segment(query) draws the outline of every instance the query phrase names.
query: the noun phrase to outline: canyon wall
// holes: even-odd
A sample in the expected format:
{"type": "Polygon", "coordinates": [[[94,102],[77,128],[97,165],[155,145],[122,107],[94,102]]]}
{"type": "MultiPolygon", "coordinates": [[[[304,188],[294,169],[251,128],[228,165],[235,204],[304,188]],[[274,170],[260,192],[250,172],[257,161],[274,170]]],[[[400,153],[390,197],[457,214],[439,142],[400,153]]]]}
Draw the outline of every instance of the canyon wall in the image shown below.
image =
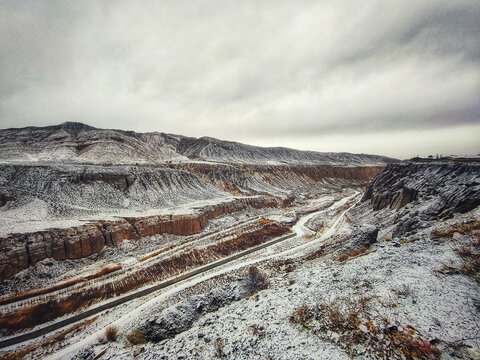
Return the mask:
{"type": "Polygon", "coordinates": [[[106,246],[113,246],[126,239],[135,239],[156,234],[167,233],[181,235],[190,235],[200,232],[206,225],[208,219],[253,207],[257,208],[289,206],[299,190],[315,186],[324,186],[324,181],[332,181],[340,186],[358,186],[366,183],[384,167],[378,166],[345,167],[326,165],[265,165],[194,163],[178,163],[165,166],[114,165],[105,166],[66,164],[29,166],[21,165],[0,165],[0,189],[10,197],[2,198],[0,224],[0,279],[9,278],[19,271],[44,259],[51,258],[58,260],[82,258],[101,251],[106,246]],[[95,221],[78,227],[50,229],[52,221],[88,216],[101,218],[102,214],[120,214],[133,211],[140,214],[153,208],[169,208],[200,201],[207,200],[217,205],[205,206],[193,214],[139,217],[124,217],[116,221],[95,221]],[[44,226],[28,230],[21,227],[27,222],[44,226]],[[231,200],[231,194],[243,196],[231,200]],[[24,233],[18,235],[19,229],[24,233]]]}
{"type": "Polygon", "coordinates": [[[277,202],[271,198],[261,197],[235,199],[231,201],[205,207],[193,214],[152,216],[144,217],[127,217],[121,220],[113,221],[97,221],[81,226],[64,229],[55,229],[23,234],[13,234],[0,239],[0,280],[8,278],[20,271],[46,258],[51,258],[58,260],[82,258],[101,251],[106,246],[115,246],[123,240],[136,240],[146,236],[165,233],[180,235],[191,235],[200,232],[207,224],[207,220],[223,215],[245,210],[249,207],[260,208],[278,206],[277,202]]]}
{"type": "Polygon", "coordinates": [[[181,169],[194,174],[204,180],[225,191],[235,194],[268,194],[281,197],[288,196],[289,192],[297,188],[318,184],[325,180],[334,179],[335,181],[342,180],[352,186],[365,185],[377,174],[383,170],[385,166],[343,166],[321,165],[262,165],[195,163],[180,163],[169,165],[173,168],[181,169]]]}
{"type": "Polygon", "coordinates": [[[368,187],[361,201],[370,203],[373,210],[380,210],[385,208],[400,209],[413,202],[417,201],[422,204],[421,213],[426,217],[449,218],[455,213],[465,213],[480,205],[480,163],[438,163],[405,163],[389,164],[382,173],[375,176],[368,187]]]}

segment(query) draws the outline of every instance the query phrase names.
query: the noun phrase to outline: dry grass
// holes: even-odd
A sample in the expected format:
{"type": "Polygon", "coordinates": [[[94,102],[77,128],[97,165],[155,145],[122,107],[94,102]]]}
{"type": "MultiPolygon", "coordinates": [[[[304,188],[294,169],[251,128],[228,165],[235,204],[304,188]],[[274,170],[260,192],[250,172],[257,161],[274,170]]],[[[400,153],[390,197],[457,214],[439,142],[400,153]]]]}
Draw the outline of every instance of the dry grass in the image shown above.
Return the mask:
{"type": "Polygon", "coordinates": [[[323,247],[318,250],[308,255],[305,259],[305,260],[309,261],[314,260],[325,255],[325,248],[323,247]]]}
{"type": "Polygon", "coordinates": [[[170,250],[176,246],[174,245],[170,245],[170,246],[145,256],[139,259],[138,258],[138,262],[142,262],[158,255],[169,250],[170,250]]]}
{"type": "Polygon", "coordinates": [[[270,263],[269,265],[275,272],[280,273],[286,273],[293,272],[296,268],[297,265],[295,261],[291,259],[287,259],[289,260],[283,260],[275,261],[274,263],[270,263]]]}
{"type": "Polygon", "coordinates": [[[454,224],[445,229],[436,229],[431,232],[432,236],[437,239],[448,238],[453,238],[454,233],[460,233],[458,234],[466,235],[480,229],[480,221],[476,220],[470,220],[468,221],[462,222],[454,224]]]}
{"type": "Polygon", "coordinates": [[[204,265],[212,261],[266,242],[272,238],[283,235],[290,231],[287,227],[274,223],[269,222],[265,227],[251,233],[243,234],[236,238],[198,250],[194,249],[184,253],[161,260],[120,279],[81,291],[76,292],[62,299],[54,299],[44,303],[21,309],[15,312],[0,316],[0,329],[5,333],[10,334],[16,331],[29,328],[52,320],[58,317],[71,313],[105,299],[120,295],[139,288],[148,284],[174,276],[193,268],[204,265]]]}
{"type": "Polygon", "coordinates": [[[110,326],[105,329],[105,337],[107,341],[113,342],[117,340],[118,332],[118,331],[117,327],[113,326],[110,326]]]}
{"type": "Polygon", "coordinates": [[[115,264],[117,265],[112,265],[103,267],[102,269],[95,273],[94,274],[83,277],[83,279],[88,280],[95,279],[118,270],[122,269],[122,266],[119,264],[115,264]]]}
{"type": "Polygon", "coordinates": [[[441,273],[450,275],[453,274],[459,274],[464,275],[470,277],[474,279],[480,284],[480,241],[478,240],[473,243],[461,247],[455,251],[461,260],[461,265],[457,267],[449,266],[445,264],[442,270],[440,270],[441,273]]]}
{"type": "Polygon", "coordinates": [[[470,237],[468,237],[469,243],[454,250],[457,254],[461,261],[461,265],[456,267],[449,266],[445,264],[442,270],[438,271],[444,274],[459,274],[471,277],[480,283],[480,230],[480,222],[476,220],[469,220],[471,221],[457,223],[445,229],[437,229],[432,232],[432,236],[438,239],[452,239],[455,233],[470,237]]]}
{"type": "Polygon", "coordinates": [[[57,285],[42,289],[34,290],[27,292],[22,293],[6,298],[0,299],[0,305],[4,305],[12,303],[30,298],[42,295],[63,289],[84,281],[85,280],[81,278],[77,278],[79,279],[74,279],[57,285]]]}
{"type": "Polygon", "coordinates": [[[344,262],[353,257],[355,257],[366,253],[369,249],[368,247],[362,247],[362,248],[355,250],[353,250],[347,253],[343,253],[337,256],[335,260],[337,261],[344,262]]]}
{"type": "Polygon", "coordinates": [[[130,344],[134,345],[138,345],[147,343],[144,332],[140,329],[134,329],[134,330],[127,334],[127,339],[130,344]]]}
{"type": "Polygon", "coordinates": [[[374,320],[370,314],[369,299],[364,297],[355,300],[345,299],[338,300],[333,304],[327,304],[322,300],[314,306],[302,306],[295,309],[290,318],[292,323],[300,326],[304,329],[312,332],[324,340],[331,341],[342,347],[352,357],[359,355],[365,349],[371,358],[382,359],[440,359],[440,351],[433,346],[427,341],[411,326],[406,326],[400,329],[396,326],[392,326],[387,319],[374,320]]]}
{"type": "Polygon", "coordinates": [[[107,266],[103,268],[99,271],[93,274],[75,279],[53,286],[47,288],[30,291],[19,294],[6,298],[0,300],[0,305],[4,305],[27,299],[38,296],[43,295],[57,291],[74,285],[82,282],[100,277],[107,274],[118,270],[123,267],[119,264],[112,266],[107,266]]]}

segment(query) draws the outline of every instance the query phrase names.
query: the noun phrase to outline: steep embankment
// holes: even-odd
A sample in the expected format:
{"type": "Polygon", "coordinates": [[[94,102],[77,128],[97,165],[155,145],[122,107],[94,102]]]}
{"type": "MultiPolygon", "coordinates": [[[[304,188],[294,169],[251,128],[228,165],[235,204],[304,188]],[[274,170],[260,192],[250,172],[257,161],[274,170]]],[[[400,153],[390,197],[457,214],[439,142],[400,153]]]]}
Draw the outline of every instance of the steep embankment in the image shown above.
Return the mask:
{"type": "Polygon", "coordinates": [[[389,236],[397,237],[407,234],[416,232],[420,229],[427,227],[432,220],[443,219],[452,217],[457,213],[466,213],[480,205],[480,163],[455,163],[413,163],[391,164],[387,166],[383,172],[374,177],[363,198],[364,204],[354,211],[357,215],[390,227],[392,232],[389,236]]]}
{"type": "Polygon", "coordinates": [[[109,219],[113,216],[139,216],[164,214],[185,213],[183,206],[189,207],[193,204],[208,202],[215,203],[231,199],[231,195],[219,189],[189,172],[173,169],[150,166],[106,166],[84,165],[59,165],[31,166],[9,165],[0,166],[0,193],[8,194],[12,200],[5,203],[0,209],[0,236],[16,232],[30,232],[53,227],[66,227],[78,225],[78,219],[109,219]]]}
{"type": "Polygon", "coordinates": [[[348,186],[364,186],[378,173],[383,170],[384,166],[348,166],[314,165],[264,165],[193,163],[170,164],[171,167],[191,172],[219,188],[234,194],[267,194],[284,198],[289,196],[295,190],[308,188],[314,186],[336,185],[337,187],[348,186]]]}
{"type": "Polygon", "coordinates": [[[366,192],[363,201],[369,200],[374,210],[379,210],[386,207],[395,208],[401,208],[413,201],[429,205],[427,209],[422,212],[443,217],[450,217],[454,212],[465,213],[480,205],[480,163],[463,164],[459,163],[409,163],[407,164],[389,164],[384,171],[373,179],[366,192]]]}
{"type": "Polygon", "coordinates": [[[173,169],[149,166],[116,166],[70,165],[59,164],[48,166],[32,166],[6,165],[0,166],[0,188],[5,189],[17,199],[38,199],[47,205],[49,214],[58,216],[69,215],[87,215],[104,211],[111,212],[115,209],[142,210],[149,208],[161,208],[193,201],[229,197],[226,193],[212,186],[191,173],[173,169]]]}
{"type": "Polygon", "coordinates": [[[261,208],[278,206],[274,200],[263,197],[254,197],[252,198],[241,198],[204,207],[194,213],[189,214],[140,217],[127,217],[121,220],[113,221],[98,221],[85,225],[63,229],[56,229],[20,234],[13,234],[0,239],[0,280],[8,278],[20,271],[46,258],[52,258],[56,260],[75,259],[85,257],[99,252],[106,246],[115,246],[123,240],[137,240],[143,237],[158,234],[166,233],[186,236],[198,233],[206,226],[207,220],[223,215],[245,210],[250,207],[261,208]]]}

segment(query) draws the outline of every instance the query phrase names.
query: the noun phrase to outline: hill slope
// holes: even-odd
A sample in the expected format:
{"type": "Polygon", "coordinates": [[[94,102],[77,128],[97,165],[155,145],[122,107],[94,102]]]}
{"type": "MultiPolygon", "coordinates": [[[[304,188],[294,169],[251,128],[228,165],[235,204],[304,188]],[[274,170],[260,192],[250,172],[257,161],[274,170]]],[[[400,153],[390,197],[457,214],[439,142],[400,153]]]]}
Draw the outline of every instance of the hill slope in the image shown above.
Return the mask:
{"type": "Polygon", "coordinates": [[[131,131],[99,129],[80,123],[67,122],[60,125],[44,127],[31,127],[0,130],[0,160],[9,161],[53,161],[57,160],[94,163],[163,163],[169,161],[205,161],[225,163],[266,164],[370,165],[383,165],[395,160],[389,158],[371,155],[343,153],[324,153],[276,147],[260,147],[220,140],[208,137],[194,138],[157,132],[145,133],[138,133],[131,131]]]}

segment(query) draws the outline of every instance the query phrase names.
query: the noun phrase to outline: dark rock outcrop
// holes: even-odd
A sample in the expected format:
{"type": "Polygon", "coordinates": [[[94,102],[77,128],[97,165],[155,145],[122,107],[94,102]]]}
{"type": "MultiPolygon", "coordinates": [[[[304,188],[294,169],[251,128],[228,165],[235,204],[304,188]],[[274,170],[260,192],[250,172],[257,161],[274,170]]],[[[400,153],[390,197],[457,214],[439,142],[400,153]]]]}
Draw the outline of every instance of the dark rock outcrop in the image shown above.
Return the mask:
{"type": "Polygon", "coordinates": [[[379,231],[377,226],[367,224],[363,225],[354,227],[354,229],[350,238],[347,243],[342,246],[342,252],[349,252],[361,249],[362,248],[368,248],[376,242],[377,242],[378,231],[379,231]]]}
{"type": "Polygon", "coordinates": [[[170,338],[191,328],[193,325],[203,314],[215,311],[221,307],[225,306],[246,296],[249,294],[245,280],[241,280],[221,288],[215,289],[204,295],[193,296],[174,305],[164,310],[158,315],[147,321],[142,327],[142,331],[148,341],[157,342],[170,338]]]}
{"type": "Polygon", "coordinates": [[[1,193],[0,191],[0,207],[4,206],[8,203],[7,202],[15,200],[15,197],[13,195],[6,193],[1,193]]]}
{"type": "MultiPolygon", "coordinates": [[[[450,163],[411,163],[389,164],[384,171],[374,177],[367,189],[362,200],[369,201],[374,211],[386,208],[399,209],[410,203],[417,201],[425,205],[418,216],[425,218],[445,218],[450,217],[455,213],[465,213],[480,205],[480,163],[450,163]]],[[[409,225],[405,223],[403,231],[399,228],[399,232],[406,232],[409,225]]]]}

